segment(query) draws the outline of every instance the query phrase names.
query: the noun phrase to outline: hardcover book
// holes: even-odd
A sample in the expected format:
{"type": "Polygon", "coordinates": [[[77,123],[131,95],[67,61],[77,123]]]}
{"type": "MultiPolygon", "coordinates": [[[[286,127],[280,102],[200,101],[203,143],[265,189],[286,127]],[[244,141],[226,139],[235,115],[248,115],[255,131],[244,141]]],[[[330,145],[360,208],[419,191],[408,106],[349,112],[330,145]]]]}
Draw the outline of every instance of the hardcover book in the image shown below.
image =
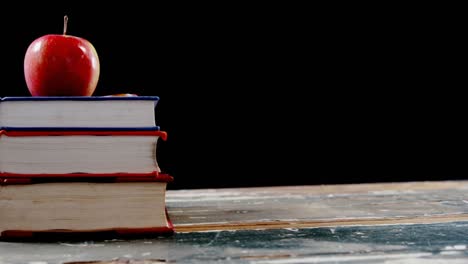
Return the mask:
{"type": "Polygon", "coordinates": [[[155,108],[159,100],[158,96],[36,96],[34,97],[6,97],[0,98],[0,128],[11,127],[11,128],[44,127],[95,128],[139,128],[152,127],[156,126],[155,115],[155,108]]]}
{"type": "Polygon", "coordinates": [[[99,174],[103,175],[120,173],[121,174],[156,174],[161,171],[156,158],[157,150],[157,143],[160,138],[166,141],[167,133],[158,129],[136,130],[74,130],[61,129],[51,130],[18,129],[14,130],[0,130],[0,175],[19,174],[24,174],[29,176],[37,174],[99,174]]]}
{"type": "Polygon", "coordinates": [[[62,239],[80,237],[116,237],[172,234],[174,229],[166,209],[165,196],[167,184],[173,180],[172,176],[162,173],[156,158],[158,141],[167,139],[167,133],[160,130],[155,121],[155,107],[159,99],[155,96],[37,97],[5,97],[0,99],[0,240],[21,239],[62,239]]]}
{"type": "Polygon", "coordinates": [[[130,177],[119,175],[108,175],[104,177],[62,177],[55,175],[44,175],[35,178],[8,176],[0,179],[0,240],[31,239],[66,239],[88,237],[113,237],[162,235],[173,234],[174,228],[166,209],[165,196],[167,183],[173,180],[171,176],[163,173],[150,176],[130,177]]]}

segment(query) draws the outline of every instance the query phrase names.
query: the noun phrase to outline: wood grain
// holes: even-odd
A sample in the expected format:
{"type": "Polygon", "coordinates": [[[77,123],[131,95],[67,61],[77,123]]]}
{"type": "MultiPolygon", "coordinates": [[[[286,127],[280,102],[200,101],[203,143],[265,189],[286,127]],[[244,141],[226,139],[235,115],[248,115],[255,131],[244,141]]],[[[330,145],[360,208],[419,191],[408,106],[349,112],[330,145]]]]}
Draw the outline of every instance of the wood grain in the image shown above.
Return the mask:
{"type": "Polygon", "coordinates": [[[250,188],[238,188],[167,191],[168,211],[177,232],[188,232],[197,231],[270,228],[335,226],[354,225],[402,224],[417,223],[430,223],[460,221],[468,220],[468,181],[444,181],[440,182],[418,182],[309,186],[297,186],[250,188]]]}

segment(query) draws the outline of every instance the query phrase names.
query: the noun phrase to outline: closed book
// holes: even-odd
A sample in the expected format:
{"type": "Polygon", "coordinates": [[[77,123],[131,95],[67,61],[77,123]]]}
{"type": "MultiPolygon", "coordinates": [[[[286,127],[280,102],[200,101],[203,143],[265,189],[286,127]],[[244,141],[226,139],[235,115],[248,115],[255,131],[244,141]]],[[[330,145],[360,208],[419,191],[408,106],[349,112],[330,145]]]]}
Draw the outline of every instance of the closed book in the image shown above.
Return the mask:
{"type": "Polygon", "coordinates": [[[83,177],[75,177],[52,175],[45,174],[40,177],[29,178],[24,176],[4,175],[0,182],[0,240],[54,239],[95,238],[166,235],[173,233],[174,228],[167,211],[165,199],[167,184],[174,179],[168,174],[159,173],[152,175],[141,175],[141,177],[126,177],[119,174],[114,175],[83,177]]]}
{"type": "Polygon", "coordinates": [[[160,97],[155,96],[35,96],[33,97],[6,97],[0,98],[0,127],[20,128],[29,127],[50,127],[89,128],[136,128],[153,127],[157,125],[155,119],[155,109],[160,97]]]}
{"type": "Polygon", "coordinates": [[[17,174],[30,175],[39,174],[55,174],[59,175],[72,174],[80,175],[85,174],[134,174],[157,173],[161,171],[157,161],[157,147],[159,139],[166,140],[167,133],[158,129],[122,130],[93,130],[89,129],[75,130],[59,129],[37,130],[26,128],[25,129],[7,130],[0,130],[0,174],[17,174]]]}

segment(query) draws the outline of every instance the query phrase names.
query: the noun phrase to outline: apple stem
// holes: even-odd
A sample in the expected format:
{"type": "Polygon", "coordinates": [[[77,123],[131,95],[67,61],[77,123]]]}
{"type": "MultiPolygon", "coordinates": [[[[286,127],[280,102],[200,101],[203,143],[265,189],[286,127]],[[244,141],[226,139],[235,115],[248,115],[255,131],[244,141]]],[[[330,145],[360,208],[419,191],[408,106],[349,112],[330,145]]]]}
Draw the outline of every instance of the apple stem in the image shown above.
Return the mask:
{"type": "Polygon", "coordinates": [[[66,14],[64,17],[64,24],[63,31],[63,35],[66,35],[67,31],[68,16],[66,14]]]}

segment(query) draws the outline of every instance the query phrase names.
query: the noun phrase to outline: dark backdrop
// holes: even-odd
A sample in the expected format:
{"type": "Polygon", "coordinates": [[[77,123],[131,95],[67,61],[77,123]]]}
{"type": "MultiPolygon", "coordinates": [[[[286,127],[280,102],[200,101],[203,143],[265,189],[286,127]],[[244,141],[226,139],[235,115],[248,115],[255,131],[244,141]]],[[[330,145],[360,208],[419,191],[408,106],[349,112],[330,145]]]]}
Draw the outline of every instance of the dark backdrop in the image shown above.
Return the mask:
{"type": "Polygon", "coordinates": [[[457,179],[466,177],[466,133],[463,125],[466,121],[466,81],[457,82],[465,73],[455,66],[459,36],[453,26],[458,22],[455,15],[443,21],[417,9],[388,11],[382,8],[335,6],[326,7],[229,5],[138,5],[134,3],[114,4],[98,11],[94,6],[81,2],[75,6],[54,5],[47,7],[43,5],[3,9],[1,50],[2,80],[0,96],[30,96],[23,78],[23,56],[30,42],[45,34],[62,32],[63,15],[69,15],[68,34],[84,37],[94,44],[101,61],[101,75],[95,95],[126,93],[161,96],[156,111],[157,122],[168,134],[168,140],[158,144],[158,158],[161,168],[175,177],[170,189],[368,182],[457,179]]]}

